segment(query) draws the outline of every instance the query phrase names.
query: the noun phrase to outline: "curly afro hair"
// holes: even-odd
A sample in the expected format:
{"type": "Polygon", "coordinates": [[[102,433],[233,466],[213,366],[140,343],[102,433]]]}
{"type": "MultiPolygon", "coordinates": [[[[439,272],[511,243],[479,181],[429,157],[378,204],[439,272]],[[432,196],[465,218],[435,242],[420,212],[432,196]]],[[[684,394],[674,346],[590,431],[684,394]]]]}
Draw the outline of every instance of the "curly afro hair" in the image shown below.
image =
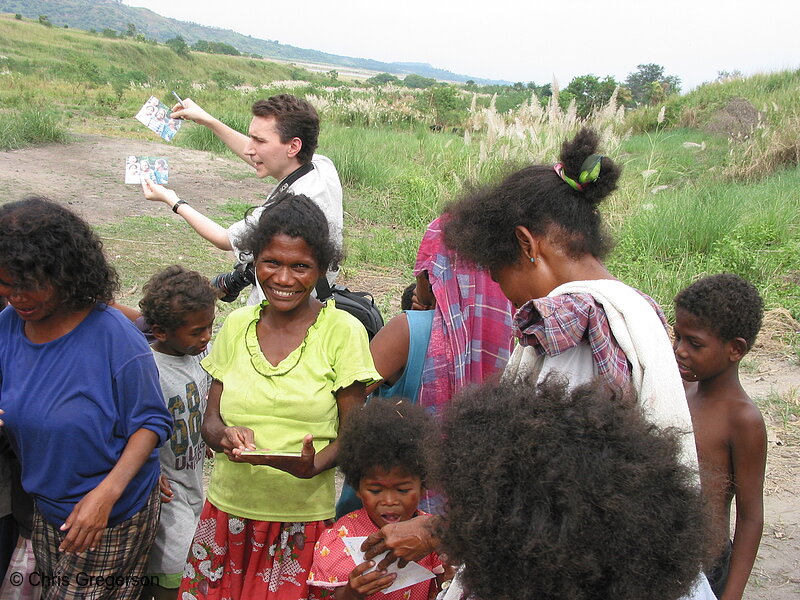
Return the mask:
{"type": "Polygon", "coordinates": [[[0,207],[0,266],[8,271],[14,285],[24,289],[40,289],[49,285],[63,297],[63,307],[71,311],[82,310],[98,302],[109,303],[118,288],[118,278],[115,269],[107,262],[100,239],[84,220],[68,209],[48,199],[41,197],[31,197],[20,201],[8,203],[0,207]]]}
{"type": "Polygon", "coordinates": [[[413,296],[416,290],[416,282],[410,284],[403,290],[400,301],[400,308],[404,311],[408,310],[412,310],[413,306],[413,296]]]}
{"type": "MultiPolygon", "coordinates": [[[[493,269],[516,263],[520,252],[514,229],[521,225],[537,236],[548,236],[559,244],[571,258],[578,258],[588,253],[602,260],[614,246],[596,206],[616,188],[620,170],[611,159],[602,156],[600,173],[596,181],[586,184],[583,191],[577,191],[560,178],[551,165],[532,165],[511,174],[498,185],[471,190],[460,199],[445,208],[451,217],[444,226],[445,243],[455,252],[481,266],[493,269]]],[[[591,155],[596,153],[599,142],[597,134],[589,129],[582,129],[572,140],[563,142],[560,157],[566,175],[577,181],[584,161],[591,155]]]]}
{"type": "Polygon", "coordinates": [[[376,398],[371,400],[359,410],[353,411],[343,427],[338,455],[338,462],[348,485],[357,490],[362,478],[368,475],[372,469],[379,467],[388,472],[393,468],[399,467],[411,475],[420,477],[424,485],[428,472],[425,449],[431,442],[435,429],[432,417],[420,406],[404,401],[376,398]]]}
{"type": "Polygon", "coordinates": [[[256,117],[273,117],[276,122],[276,129],[283,144],[287,143],[297,136],[302,142],[301,150],[297,153],[297,158],[302,165],[310,162],[317,147],[320,127],[320,120],[316,109],[307,101],[289,94],[281,94],[255,102],[252,107],[252,114],[256,117]]]}
{"type": "Polygon", "coordinates": [[[763,302],[756,288],[746,280],[735,274],[723,273],[701,279],[679,292],[674,301],[677,310],[682,310],[696,317],[710,331],[725,342],[737,338],[742,338],[746,341],[748,350],[752,347],[762,324],[763,312],[763,302]]]}
{"type": "Polygon", "coordinates": [[[439,533],[445,551],[452,559],[465,565],[464,582],[471,595],[482,600],[563,599],[674,600],[690,590],[707,555],[708,519],[693,471],[679,462],[680,446],[677,432],[661,430],[646,421],[631,396],[622,396],[599,381],[569,391],[566,380],[552,375],[537,387],[521,384],[487,384],[464,391],[449,408],[443,422],[443,437],[434,450],[434,482],[448,499],[448,513],[439,533]]]}
{"type": "Polygon", "coordinates": [[[173,332],[183,325],[189,313],[214,307],[220,291],[212,287],[207,278],[195,271],[190,271],[178,265],[172,265],[153,275],[143,287],[144,296],[139,303],[142,314],[150,325],[158,326],[168,332],[173,332]]]}
{"type": "Polygon", "coordinates": [[[323,273],[328,270],[337,270],[341,259],[341,252],[330,238],[328,221],[320,208],[305,195],[288,192],[279,196],[266,205],[254,227],[250,228],[238,243],[241,249],[255,258],[271,241],[277,235],[302,238],[310,247],[320,269],[323,273]]]}

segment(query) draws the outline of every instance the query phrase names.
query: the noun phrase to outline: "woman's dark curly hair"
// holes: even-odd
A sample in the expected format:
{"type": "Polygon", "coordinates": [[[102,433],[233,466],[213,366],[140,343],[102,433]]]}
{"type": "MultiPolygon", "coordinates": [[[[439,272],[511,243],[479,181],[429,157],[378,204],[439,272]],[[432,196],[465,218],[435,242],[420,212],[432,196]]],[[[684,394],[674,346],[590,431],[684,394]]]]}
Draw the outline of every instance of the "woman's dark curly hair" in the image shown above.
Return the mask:
{"type": "Polygon", "coordinates": [[[679,292],[674,301],[676,309],[685,311],[695,317],[707,328],[725,342],[740,337],[746,341],[748,350],[752,347],[762,324],[763,312],[763,302],[756,288],[749,282],[737,275],[730,273],[723,273],[701,279],[679,292]]]}
{"type": "Polygon", "coordinates": [[[434,482],[448,499],[448,513],[440,534],[445,551],[452,560],[465,564],[464,581],[471,595],[482,600],[562,599],[673,600],[688,592],[701,570],[706,551],[708,523],[694,472],[679,462],[680,446],[677,432],[659,429],[646,421],[630,396],[623,397],[599,382],[582,386],[569,393],[566,381],[552,375],[537,387],[521,384],[488,384],[467,390],[458,397],[443,418],[443,435],[434,452],[434,482]]]}
{"type": "Polygon", "coordinates": [[[310,247],[318,266],[323,273],[328,270],[337,270],[341,257],[341,251],[330,238],[328,221],[320,208],[306,196],[289,192],[278,197],[266,206],[254,227],[248,230],[239,242],[239,247],[246,253],[251,253],[254,259],[272,240],[277,235],[283,234],[292,237],[302,238],[310,247]]]}
{"type": "Polygon", "coordinates": [[[8,271],[14,286],[30,290],[51,286],[63,299],[63,307],[69,311],[82,310],[98,302],[109,303],[118,287],[117,271],[106,261],[100,239],[86,222],[73,212],[54,202],[42,197],[31,197],[20,201],[8,203],[0,207],[0,266],[8,271]]]}
{"type": "MultiPolygon", "coordinates": [[[[559,177],[552,165],[532,165],[513,173],[496,186],[473,189],[460,199],[444,208],[452,216],[444,225],[445,243],[461,256],[481,266],[493,269],[516,263],[519,258],[520,248],[515,235],[515,228],[521,225],[537,236],[548,236],[555,241],[574,259],[589,254],[601,259],[611,250],[613,244],[596,206],[616,188],[620,170],[610,158],[602,157],[599,175],[596,181],[585,184],[583,191],[577,191],[559,177]]],[[[589,129],[582,129],[573,139],[562,144],[560,161],[567,176],[577,181],[584,161],[591,155],[596,153],[599,141],[597,134],[589,129]]]]}
{"type": "Polygon", "coordinates": [[[140,300],[139,305],[143,315],[149,324],[159,326],[168,332],[173,332],[184,324],[189,313],[214,307],[220,291],[211,286],[207,278],[195,271],[190,271],[178,265],[172,265],[153,275],[143,287],[144,297],[140,300]]]}
{"type": "Polygon", "coordinates": [[[338,462],[348,485],[357,489],[362,478],[368,475],[372,469],[379,467],[388,472],[398,466],[410,475],[420,477],[424,485],[427,475],[426,448],[431,442],[435,429],[432,418],[421,406],[404,401],[376,398],[371,400],[359,410],[353,411],[343,427],[338,455],[338,462]]]}

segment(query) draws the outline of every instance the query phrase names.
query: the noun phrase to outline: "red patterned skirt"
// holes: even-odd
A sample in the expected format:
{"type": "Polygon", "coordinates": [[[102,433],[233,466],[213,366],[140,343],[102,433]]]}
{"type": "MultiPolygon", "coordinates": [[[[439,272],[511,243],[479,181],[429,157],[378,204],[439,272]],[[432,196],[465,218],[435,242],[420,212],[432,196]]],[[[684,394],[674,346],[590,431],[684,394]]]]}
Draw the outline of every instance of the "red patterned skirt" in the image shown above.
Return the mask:
{"type": "Polygon", "coordinates": [[[313,559],[314,546],[319,536],[327,527],[326,522],[288,523],[257,521],[243,518],[223,512],[206,500],[190,550],[178,595],[180,600],[305,600],[308,596],[307,578],[313,559]]]}

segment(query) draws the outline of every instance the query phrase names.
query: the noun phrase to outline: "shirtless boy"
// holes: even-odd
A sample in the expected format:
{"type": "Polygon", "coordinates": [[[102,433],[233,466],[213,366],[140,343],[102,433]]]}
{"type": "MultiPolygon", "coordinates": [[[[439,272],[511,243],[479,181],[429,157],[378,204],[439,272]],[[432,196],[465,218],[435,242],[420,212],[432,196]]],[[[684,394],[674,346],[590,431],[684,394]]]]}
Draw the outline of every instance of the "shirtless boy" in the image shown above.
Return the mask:
{"type": "Polygon", "coordinates": [[[685,387],[693,424],[703,488],[723,532],[719,537],[727,539],[717,559],[706,574],[719,600],[741,600],[758,550],[763,526],[763,490],[766,456],[766,432],[763,416],[739,383],[738,364],[752,346],[761,325],[763,306],[757,290],[748,282],[733,274],[721,274],[699,280],[679,293],[676,298],[674,351],[685,387]],[[728,541],[731,503],[736,498],[735,532],[732,542],[728,541]]]}

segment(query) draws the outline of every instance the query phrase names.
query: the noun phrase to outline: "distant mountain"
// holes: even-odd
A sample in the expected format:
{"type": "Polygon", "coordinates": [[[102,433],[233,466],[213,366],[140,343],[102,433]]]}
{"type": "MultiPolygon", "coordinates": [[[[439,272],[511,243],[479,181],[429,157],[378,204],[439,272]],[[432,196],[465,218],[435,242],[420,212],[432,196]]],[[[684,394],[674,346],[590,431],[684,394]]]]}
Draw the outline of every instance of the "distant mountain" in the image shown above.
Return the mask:
{"type": "Polygon", "coordinates": [[[201,39],[229,44],[241,52],[288,61],[298,61],[324,64],[333,67],[345,67],[390,73],[401,76],[412,73],[439,80],[462,82],[472,80],[479,84],[485,85],[510,83],[505,81],[490,80],[453,73],[424,63],[388,63],[369,59],[346,57],[255,38],[224,29],[209,27],[160,16],[148,9],[127,6],[118,0],[0,0],[0,12],[18,13],[27,18],[35,19],[45,14],[53,25],[89,30],[111,29],[125,33],[129,23],[135,24],[137,32],[161,42],[180,35],[191,45],[201,39]]]}

